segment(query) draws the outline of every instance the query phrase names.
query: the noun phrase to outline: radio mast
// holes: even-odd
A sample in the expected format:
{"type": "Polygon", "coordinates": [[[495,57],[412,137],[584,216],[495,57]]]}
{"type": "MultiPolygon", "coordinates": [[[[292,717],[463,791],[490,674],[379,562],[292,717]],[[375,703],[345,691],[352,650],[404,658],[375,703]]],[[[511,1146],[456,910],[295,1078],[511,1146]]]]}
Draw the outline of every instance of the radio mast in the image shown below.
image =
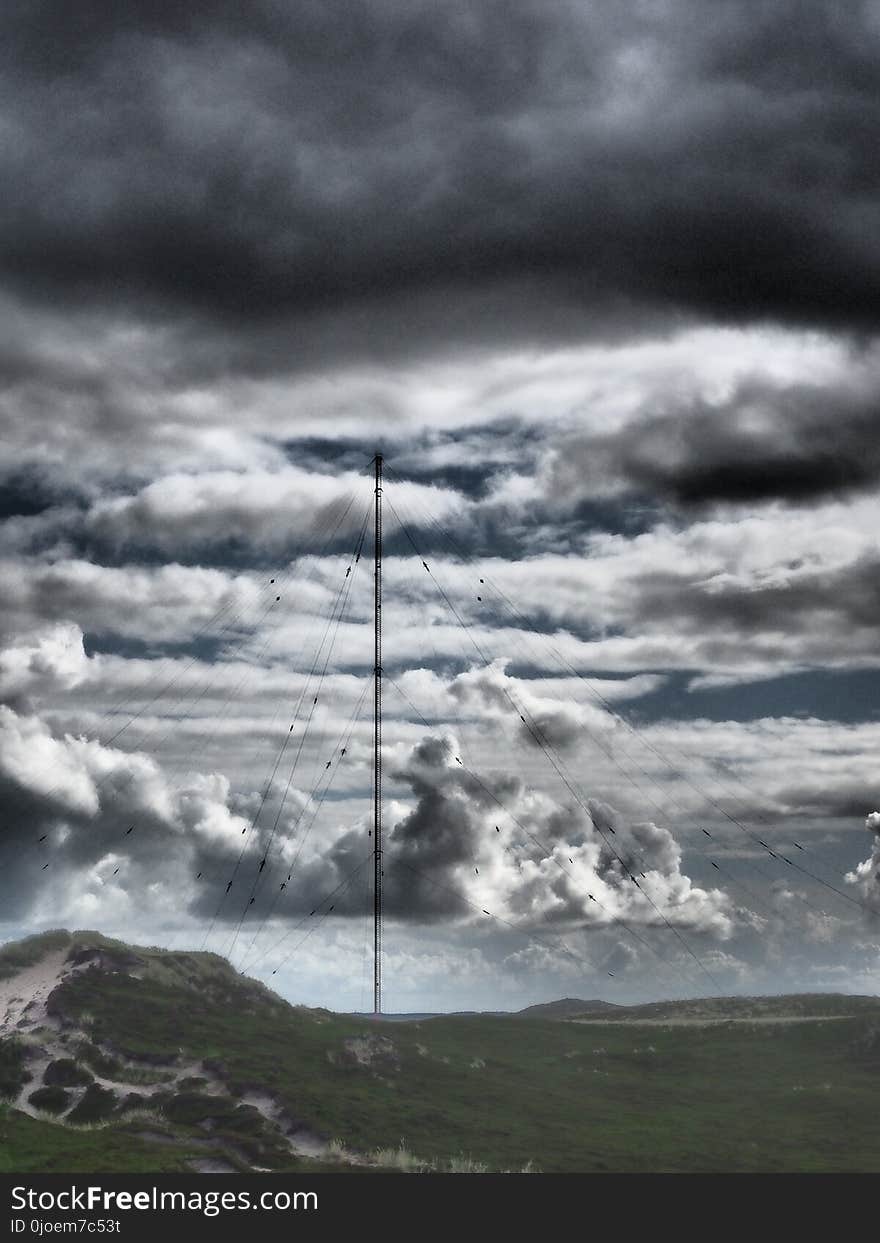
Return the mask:
{"type": "Polygon", "coordinates": [[[381,618],[382,596],[382,474],[383,456],[377,452],[375,459],[374,575],[374,734],[373,738],[374,784],[373,796],[374,878],[374,1016],[379,1017],[382,1009],[382,779],[381,742],[382,718],[382,623],[381,618]]]}

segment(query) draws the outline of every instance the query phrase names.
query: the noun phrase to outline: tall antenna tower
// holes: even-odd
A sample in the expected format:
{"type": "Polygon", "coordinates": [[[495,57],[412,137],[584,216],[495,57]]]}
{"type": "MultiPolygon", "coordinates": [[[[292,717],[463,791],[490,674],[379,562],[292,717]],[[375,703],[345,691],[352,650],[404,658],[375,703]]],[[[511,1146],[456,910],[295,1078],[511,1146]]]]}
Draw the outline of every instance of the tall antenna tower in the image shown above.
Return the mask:
{"type": "Polygon", "coordinates": [[[381,754],[382,704],[382,474],[383,456],[377,452],[375,459],[374,577],[374,788],[373,792],[374,882],[374,1016],[380,1016],[382,1008],[382,777],[381,754]]]}

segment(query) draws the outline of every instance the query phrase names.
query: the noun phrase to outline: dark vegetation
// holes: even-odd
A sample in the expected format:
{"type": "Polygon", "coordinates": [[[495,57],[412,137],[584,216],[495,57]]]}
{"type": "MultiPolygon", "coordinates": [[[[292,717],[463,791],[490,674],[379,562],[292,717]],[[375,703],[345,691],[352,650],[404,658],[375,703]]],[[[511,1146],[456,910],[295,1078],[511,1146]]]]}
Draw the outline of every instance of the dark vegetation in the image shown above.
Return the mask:
{"type": "Polygon", "coordinates": [[[12,1037],[0,1040],[0,1097],[14,1097],[31,1078],[25,1064],[25,1046],[19,1039],[12,1037]]]}
{"type": "Polygon", "coordinates": [[[106,1121],[116,1112],[117,1101],[115,1093],[110,1089],[95,1083],[91,1083],[75,1107],[67,1116],[67,1122],[76,1125],[83,1125],[106,1121]]]}
{"type": "Polygon", "coordinates": [[[73,1087],[86,1086],[92,1083],[93,1077],[90,1072],[71,1058],[62,1058],[54,1061],[49,1064],[44,1072],[43,1081],[45,1085],[50,1086],[73,1087]]]}
{"type": "Polygon", "coordinates": [[[193,1134],[199,1130],[223,1140],[245,1156],[251,1163],[268,1168],[289,1168],[291,1161],[289,1147],[267,1126],[266,1121],[257,1109],[228,1099],[195,1092],[181,1092],[172,1096],[163,1106],[163,1113],[169,1121],[190,1129],[193,1134]]]}
{"type": "Polygon", "coordinates": [[[64,1088],[57,1086],[49,1086],[37,1089],[28,1096],[29,1103],[42,1111],[54,1114],[61,1114],[67,1109],[71,1102],[71,1094],[64,1088]]]}

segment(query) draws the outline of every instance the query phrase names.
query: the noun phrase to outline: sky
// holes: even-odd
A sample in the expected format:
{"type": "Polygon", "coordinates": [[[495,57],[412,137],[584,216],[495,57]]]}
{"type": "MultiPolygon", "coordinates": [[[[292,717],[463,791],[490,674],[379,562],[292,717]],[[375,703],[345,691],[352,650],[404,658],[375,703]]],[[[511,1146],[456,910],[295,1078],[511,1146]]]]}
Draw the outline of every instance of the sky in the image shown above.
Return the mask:
{"type": "Polygon", "coordinates": [[[879,4],[759,0],[352,0],[113,4],[9,0],[0,16],[0,563],[0,938],[56,927],[93,928],[140,943],[218,951],[296,1003],[371,1009],[373,456],[383,454],[384,1009],[511,1009],[564,996],[634,1002],[718,993],[880,992],[880,427],[879,4]]]}

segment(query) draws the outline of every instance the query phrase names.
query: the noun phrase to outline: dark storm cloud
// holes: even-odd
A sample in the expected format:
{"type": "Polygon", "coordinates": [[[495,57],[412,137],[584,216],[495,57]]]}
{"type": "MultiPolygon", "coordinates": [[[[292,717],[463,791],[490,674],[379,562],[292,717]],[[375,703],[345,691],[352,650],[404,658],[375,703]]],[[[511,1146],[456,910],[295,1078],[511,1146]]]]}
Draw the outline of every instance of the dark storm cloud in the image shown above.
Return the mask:
{"type": "MultiPolygon", "coordinates": [[[[407,765],[394,775],[410,784],[416,801],[412,811],[386,826],[384,869],[384,906],[387,914],[411,922],[428,923],[445,918],[473,914],[473,908],[462,894],[461,868],[466,865],[471,872],[480,853],[481,814],[489,796],[462,772],[453,770],[452,744],[446,739],[429,737],[416,747],[407,765]]],[[[372,897],[363,883],[366,878],[372,883],[372,872],[364,873],[373,844],[367,822],[344,832],[318,856],[308,854],[301,860],[295,850],[293,867],[278,857],[300,828],[298,813],[281,823],[264,877],[256,871],[269,831],[256,826],[261,840],[240,869],[237,864],[241,844],[235,838],[200,840],[193,867],[206,878],[192,911],[203,918],[213,917],[228,879],[233,877],[233,887],[216,916],[221,924],[237,922],[254,884],[258,885],[254,906],[256,918],[271,913],[297,919],[332,900],[336,916],[356,916],[372,908],[372,897]],[[279,895],[280,883],[284,883],[283,899],[279,895]]],[[[499,779],[490,787],[497,792],[520,790],[520,783],[513,779],[499,779]]],[[[249,821],[257,810],[257,804],[237,808],[249,821]]]]}
{"type": "MultiPolygon", "coordinates": [[[[406,480],[448,488],[474,500],[484,498],[498,476],[513,464],[521,465],[526,459],[534,466],[544,441],[541,430],[528,424],[521,418],[508,417],[491,420],[476,427],[458,426],[447,429],[423,428],[414,433],[406,428],[397,429],[385,460],[385,474],[391,480],[406,480]]],[[[328,464],[341,471],[372,472],[372,461],[377,449],[376,437],[365,435],[361,437],[345,436],[335,438],[306,436],[283,442],[280,446],[293,464],[314,472],[326,471],[328,464]]],[[[385,447],[380,441],[378,448],[384,451],[385,447]]]]}
{"type": "Polygon", "coordinates": [[[765,585],[736,583],[706,586],[702,577],[660,572],[641,576],[633,623],[648,627],[675,621],[680,629],[700,637],[716,634],[723,643],[725,633],[736,633],[744,638],[764,633],[785,635],[789,643],[816,635],[846,635],[850,650],[866,636],[875,636],[880,625],[880,559],[870,554],[841,568],[805,569],[798,558],[789,564],[790,578],[780,573],[775,581],[765,585]]]}
{"type": "Polygon", "coordinates": [[[416,747],[408,763],[396,775],[409,783],[416,800],[413,810],[394,826],[388,841],[388,871],[390,909],[398,915],[441,918],[447,915],[465,915],[471,910],[461,895],[460,871],[466,866],[472,870],[482,853],[480,839],[486,799],[485,791],[478,795],[464,773],[457,773],[451,739],[428,736],[416,747]]]}
{"type": "Polygon", "coordinates": [[[56,506],[59,498],[56,484],[45,476],[38,470],[32,467],[27,469],[13,470],[0,479],[0,523],[4,523],[11,518],[30,518],[42,514],[56,506]]]}
{"type": "MultiPolygon", "coordinates": [[[[7,98],[0,272],[24,297],[170,309],[179,316],[286,322],[302,313],[335,326],[330,349],[380,341],[390,350],[421,336],[570,335],[641,307],[673,306],[700,315],[874,329],[880,289],[877,237],[878,28],[869,5],[828,3],[617,5],[486,3],[231,4],[216,2],[197,6],[18,3],[4,11],[7,98]]],[[[257,346],[228,338],[188,355],[189,368],[285,368],[305,362],[285,332],[257,346]]]]}
{"type": "Polygon", "coordinates": [[[54,828],[58,812],[54,809],[50,800],[21,787],[19,782],[0,775],[0,802],[2,806],[2,832],[4,851],[4,865],[0,874],[0,898],[12,918],[24,919],[29,915],[34,899],[46,881],[44,864],[50,860],[38,840],[54,828]]]}
{"type": "Polygon", "coordinates": [[[795,786],[782,782],[772,793],[773,806],[746,808],[745,814],[738,808],[738,815],[751,814],[757,821],[771,821],[791,824],[793,815],[808,820],[837,819],[848,822],[847,828],[865,816],[865,807],[878,796],[878,783],[842,778],[836,780],[821,775],[812,780],[806,780],[795,786]]]}
{"type": "Polygon", "coordinates": [[[583,739],[583,724],[575,711],[560,707],[552,709],[541,709],[530,712],[529,722],[522,721],[517,732],[521,741],[533,747],[542,749],[551,748],[553,752],[574,750],[583,739]]]}
{"type": "Polygon", "coordinates": [[[614,434],[582,437],[568,443],[560,451],[551,476],[561,494],[625,489],[683,506],[698,506],[718,502],[753,504],[780,498],[796,504],[877,487],[880,477],[880,396],[878,390],[857,392],[802,385],[781,388],[754,381],[740,386],[725,402],[712,406],[701,400],[634,420],[614,434]]]}
{"type": "MultiPolygon", "coordinates": [[[[680,870],[681,853],[670,831],[647,821],[631,823],[610,805],[592,799],[585,805],[528,807],[528,792],[518,777],[506,774],[477,779],[457,763],[452,737],[425,736],[394,776],[408,783],[416,800],[409,812],[387,827],[383,859],[385,913],[408,922],[425,923],[480,915],[486,902],[496,914],[505,907],[529,924],[568,923],[585,926],[608,919],[609,902],[599,911],[588,895],[593,882],[601,883],[615,911],[649,922],[657,915],[656,908],[642,909],[641,893],[631,886],[631,872],[650,873],[662,907],[677,893],[675,917],[703,930],[720,930],[725,922],[723,893],[695,890],[680,870]],[[513,827],[499,805],[519,807],[513,827]],[[502,819],[503,833],[495,824],[502,819]]],[[[306,908],[315,892],[328,893],[348,877],[364,856],[364,833],[352,830],[301,878],[293,899],[306,908]]],[[[361,914],[365,909],[363,894],[352,889],[336,903],[339,914],[361,914]]]]}
{"type": "MultiPolygon", "coordinates": [[[[410,787],[415,802],[410,810],[394,822],[386,823],[383,876],[384,909],[388,915],[409,922],[429,923],[451,918],[470,917],[480,911],[467,896],[466,877],[478,875],[478,867],[487,863],[487,850],[499,850],[490,813],[497,819],[498,799],[514,800],[522,794],[522,781],[512,776],[493,776],[477,781],[457,763],[452,737],[427,736],[415,747],[406,762],[392,774],[410,787]]],[[[372,844],[363,828],[344,834],[321,860],[316,860],[300,878],[293,900],[304,907],[315,892],[328,892],[354,870],[372,844]]],[[[342,896],[336,909],[343,914],[359,914],[365,909],[363,895],[353,889],[342,896]]]]}

